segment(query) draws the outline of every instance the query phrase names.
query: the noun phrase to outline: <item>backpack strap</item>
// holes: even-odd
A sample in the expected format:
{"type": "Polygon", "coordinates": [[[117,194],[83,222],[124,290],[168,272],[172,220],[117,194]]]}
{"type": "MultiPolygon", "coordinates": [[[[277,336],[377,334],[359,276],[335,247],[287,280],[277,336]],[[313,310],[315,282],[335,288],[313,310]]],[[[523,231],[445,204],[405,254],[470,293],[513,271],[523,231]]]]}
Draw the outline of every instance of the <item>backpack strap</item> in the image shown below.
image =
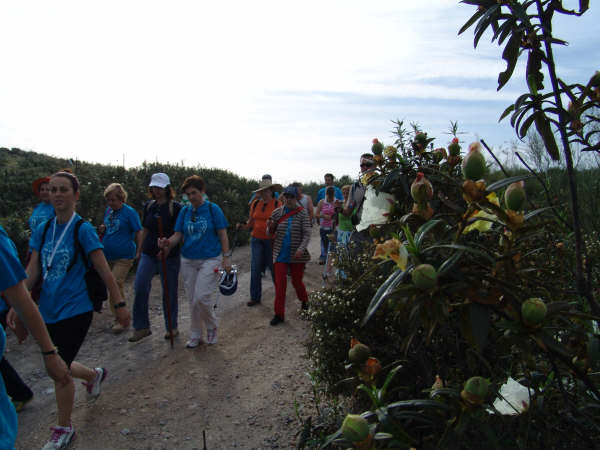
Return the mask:
{"type": "Polygon", "coordinates": [[[78,252],[81,256],[87,271],[88,267],[88,260],[84,250],[80,243],[78,235],[79,234],[79,230],[85,219],[81,218],[75,223],[74,229],[74,240],[75,256],[71,261],[68,267],[66,273],[72,268],[76,261],[78,252]]]}
{"type": "Polygon", "coordinates": [[[290,211],[284,215],[278,220],[277,224],[279,224],[290,217],[298,213],[304,209],[302,206],[300,206],[295,209],[290,211]]]}
{"type": "Polygon", "coordinates": [[[54,219],[55,218],[50,218],[52,219],[48,219],[44,226],[44,228],[42,234],[40,246],[40,256],[38,257],[38,261],[40,269],[40,273],[42,273],[42,266],[41,251],[45,242],[45,239],[49,228],[51,223],[54,219]]]}

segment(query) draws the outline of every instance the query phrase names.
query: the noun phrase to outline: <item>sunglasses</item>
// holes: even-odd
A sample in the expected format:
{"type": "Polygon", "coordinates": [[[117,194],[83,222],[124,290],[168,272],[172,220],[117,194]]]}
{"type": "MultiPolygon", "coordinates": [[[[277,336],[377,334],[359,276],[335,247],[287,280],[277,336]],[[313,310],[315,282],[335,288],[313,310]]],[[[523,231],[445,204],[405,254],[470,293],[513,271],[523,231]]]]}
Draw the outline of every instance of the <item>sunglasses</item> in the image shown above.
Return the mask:
{"type": "Polygon", "coordinates": [[[295,195],[287,193],[285,193],[284,192],[283,197],[289,199],[295,198],[295,195]]]}
{"type": "Polygon", "coordinates": [[[373,163],[369,163],[363,162],[365,163],[361,163],[360,165],[361,169],[363,167],[372,167],[373,165],[373,163]]]}

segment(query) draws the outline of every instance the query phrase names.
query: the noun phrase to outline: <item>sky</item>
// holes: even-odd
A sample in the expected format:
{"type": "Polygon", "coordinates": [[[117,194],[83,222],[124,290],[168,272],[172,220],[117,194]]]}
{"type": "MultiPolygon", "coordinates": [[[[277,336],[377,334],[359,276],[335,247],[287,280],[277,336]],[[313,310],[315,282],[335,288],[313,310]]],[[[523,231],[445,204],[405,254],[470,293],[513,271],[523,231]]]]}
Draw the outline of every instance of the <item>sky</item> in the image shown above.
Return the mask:
{"type": "MultiPolygon", "coordinates": [[[[498,93],[497,74],[505,68],[499,47],[489,43],[491,34],[485,35],[477,49],[473,49],[473,28],[458,36],[457,32],[475,11],[474,7],[449,0],[385,0],[225,1],[87,0],[65,1],[5,0],[0,5],[0,147],[15,147],[60,157],[132,167],[147,161],[222,168],[254,180],[269,172],[276,182],[321,181],[323,173],[356,176],[360,154],[369,151],[374,136],[385,144],[393,144],[392,119],[416,123],[442,146],[448,145],[450,121],[457,121],[465,144],[482,137],[495,149],[509,148],[517,136],[507,120],[498,123],[499,114],[527,89],[523,81],[524,63],[518,66],[512,80],[498,93]]],[[[600,8],[592,8],[581,18],[561,18],[555,22],[555,34],[571,44],[556,51],[559,74],[568,82],[587,82],[600,60],[597,26],[600,21],[600,8]]],[[[565,1],[567,6],[576,6],[578,1],[565,1]]]]}

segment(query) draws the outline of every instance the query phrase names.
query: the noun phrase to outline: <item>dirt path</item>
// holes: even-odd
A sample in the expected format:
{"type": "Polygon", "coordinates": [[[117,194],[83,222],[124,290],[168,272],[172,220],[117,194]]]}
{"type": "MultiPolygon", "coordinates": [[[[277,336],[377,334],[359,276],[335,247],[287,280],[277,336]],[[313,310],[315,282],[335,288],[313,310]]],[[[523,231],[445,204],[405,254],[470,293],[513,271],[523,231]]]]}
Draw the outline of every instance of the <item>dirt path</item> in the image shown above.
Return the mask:
{"type": "MultiPolygon", "coordinates": [[[[303,345],[308,331],[308,323],[300,318],[299,303],[290,282],[288,288],[285,323],[276,327],[270,327],[274,289],[269,279],[263,279],[263,305],[247,308],[249,285],[249,246],[236,249],[233,260],[240,268],[239,288],[234,296],[220,298],[218,313],[220,321],[218,344],[190,350],[184,348],[189,328],[189,309],[180,284],[179,336],[172,351],[164,339],[159,282],[155,278],[150,304],[153,335],[137,343],[127,342],[128,333],[116,336],[109,332],[111,320],[107,312],[97,315],[77,359],[91,366],[104,366],[109,370],[101,396],[94,402],[87,402],[84,387],[77,385],[73,423],[77,433],[72,449],[122,449],[173,448],[182,449],[203,448],[202,431],[206,431],[207,449],[229,449],[294,448],[299,424],[294,408],[295,400],[305,408],[309,405],[311,386],[306,373],[309,369],[303,345]]],[[[20,347],[12,334],[9,338],[7,357],[34,391],[34,398],[19,415],[19,433],[16,446],[19,450],[41,448],[50,435],[49,427],[56,423],[56,408],[52,383],[43,370],[38,350],[30,341],[20,347]]],[[[318,266],[319,236],[315,228],[309,248],[313,261],[307,265],[305,282],[309,291],[320,288],[322,266],[318,266]]],[[[132,299],[132,277],[128,281],[126,294],[132,299]]],[[[301,416],[308,416],[310,411],[300,410],[301,416]]]]}

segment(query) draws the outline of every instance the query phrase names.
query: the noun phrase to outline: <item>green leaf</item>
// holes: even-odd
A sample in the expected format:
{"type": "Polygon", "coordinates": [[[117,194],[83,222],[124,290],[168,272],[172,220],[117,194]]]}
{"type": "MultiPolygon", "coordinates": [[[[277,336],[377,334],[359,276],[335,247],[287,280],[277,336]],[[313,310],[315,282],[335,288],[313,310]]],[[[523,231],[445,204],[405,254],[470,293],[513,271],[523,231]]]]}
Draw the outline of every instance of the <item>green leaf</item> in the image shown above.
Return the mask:
{"type": "Polygon", "coordinates": [[[462,26],[458,33],[459,36],[461,34],[465,31],[470,27],[483,15],[483,11],[482,11],[478,9],[474,15],[462,26]]]}
{"type": "Polygon", "coordinates": [[[464,253],[463,251],[459,251],[459,252],[454,253],[451,257],[444,261],[438,270],[438,276],[441,277],[445,275],[460,259],[464,253]]]}
{"type": "Polygon", "coordinates": [[[532,177],[529,175],[519,175],[517,176],[509,177],[498,181],[487,186],[487,191],[494,191],[498,190],[515,182],[522,181],[520,180],[525,180],[532,177]]]}
{"type": "Polygon", "coordinates": [[[502,57],[507,63],[507,69],[499,74],[498,81],[498,85],[497,89],[498,91],[508,82],[511,77],[515,67],[518,59],[520,46],[522,38],[521,33],[513,32],[503,52],[502,57]]]}
{"type": "Polygon", "coordinates": [[[391,403],[387,405],[387,409],[412,409],[437,410],[450,411],[450,407],[444,403],[439,402],[434,400],[429,400],[417,399],[415,400],[405,400],[391,403]]]}
{"type": "Polygon", "coordinates": [[[435,227],[443,221],[441,220],[430,220],[424,224],[419,228],[415,234],[414,239],[416,247],[420,248],[422,242],[426,234],[435,227]]]}
{"type": "Polygon", "coordinates": [[[511,105],[507,107],[500,117],[498,121],[499,123],[515,109],[515,105],[513,104],[511,104],[511,105]]]}
{"type": "Polygon", "coordinates": [[[525,137],[527,134],[527,132],[534,121],[535,117],[535,114],[531,114],[523,123],[518,131],[518,135],[521,139],[525,137]]]}
{"type": "Polygon", "coordinates": [[[523,219],[528,220],[537,215],[553,209],[552,207],[543,207],[545,208],[540,208],[530,212],[525,215],[523,219]]]}
{"type": "Polygon", "coordinates": [[[426,249],[422,251],[424,253],[441,248],[447,248],[459,250],[464,250],[464,251],[484,258],[493,264],[495,263],[495,259],[489,255],[480,250],[470,247],[464,245],[456,244],[437,244],[426,249]]]}
{"type": "Polygon", "coordinates": [[[386,295],[399,284],[401,283],[408,273],[409,267],[405,272],[399,269],[392,273],[379,288],[368,306],[367,311],[360,325],[364,326],[379,307],[384,300],[386,295]]]}

